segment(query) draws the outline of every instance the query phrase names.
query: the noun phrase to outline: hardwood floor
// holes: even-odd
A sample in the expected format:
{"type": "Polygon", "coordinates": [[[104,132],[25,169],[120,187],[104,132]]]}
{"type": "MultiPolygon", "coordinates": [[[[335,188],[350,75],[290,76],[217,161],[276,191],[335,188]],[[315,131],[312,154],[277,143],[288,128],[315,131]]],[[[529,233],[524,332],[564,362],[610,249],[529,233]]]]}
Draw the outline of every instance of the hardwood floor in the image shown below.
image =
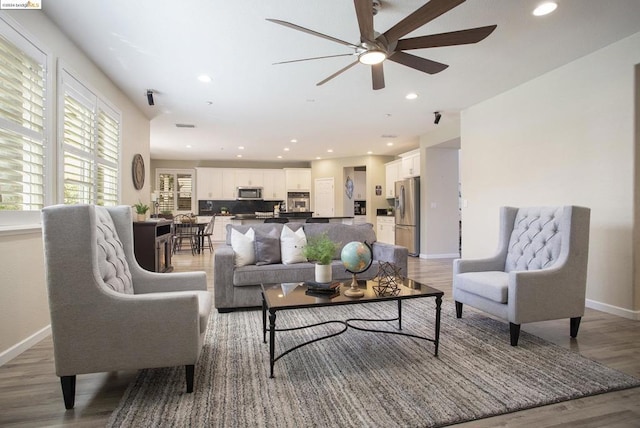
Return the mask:
{"type": "MultiPolygon", "coordinates": [[[[118,403],[128,385],[137,376],[135,371],[78,375],[75,410],[65,411],[59,381],[54,372],[52,341],[49,337],[0,368],[0,427],[51,427],[56,426],[89,427],[103,426],[118,403]]],[[[569,320],[561,320],[523,325],[522,329],[623,372],[640,377],[640,323],[593,310],[587,309],[577,340],[569,340],[569,320]]],[[[469,427],[640,427],[640,387],[527,410],[459,425],[469,427]]],[[[445,299],[451,299],[451,260],[426,260],[410,258],[410,277],[428,283],[445,292],[445,299]]],[[[193,257],[190,252],[184,251],[173,257],[174,271],[205,270],[211,285],[213,277],[212,257],[208,251],[193,257]]]]}

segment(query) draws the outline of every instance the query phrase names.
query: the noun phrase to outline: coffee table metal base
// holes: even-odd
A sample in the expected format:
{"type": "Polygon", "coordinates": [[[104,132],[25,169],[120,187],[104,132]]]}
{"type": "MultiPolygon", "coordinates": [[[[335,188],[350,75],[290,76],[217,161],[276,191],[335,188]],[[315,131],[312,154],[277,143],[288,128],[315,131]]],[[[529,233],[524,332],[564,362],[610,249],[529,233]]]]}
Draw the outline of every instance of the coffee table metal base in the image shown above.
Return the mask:
{"type": "Polygon", "coordinates": [[[391,334],[404,336],[427,341],[434,344],[434,356],[438,357],[440,324],[442,296],[435,296],[436,303],[435,332],[434,339],[400,331],[394,331],[375,329],[371,329],[358,326],[351,324],[354,322],[389,322],[398,321],[398,330],[402,330],[402,300],[397,300],[398,316],[394,318],[384,319],[375,319],[353,318],[342,320],[331,320],[308,325],[288,328],[276,329],[276,315],[277,309],[268,308],[263,291],[262,297],[263,333],[263,342],[267,344],[267,332],[269,332],[270,377],[274,378],[274,365],[276,361],[288,354],[304,346],[342,334],[350,328],[362,331],[391,334]],[[309,340],[286,350],[277,356],[275,356],[275,332],[291,331],[311,328],[328,324],[340,324],[344,327],[339,331],[309,340]],[[269,313],[269,326],[267,329],[267,310],[269,313]]]}

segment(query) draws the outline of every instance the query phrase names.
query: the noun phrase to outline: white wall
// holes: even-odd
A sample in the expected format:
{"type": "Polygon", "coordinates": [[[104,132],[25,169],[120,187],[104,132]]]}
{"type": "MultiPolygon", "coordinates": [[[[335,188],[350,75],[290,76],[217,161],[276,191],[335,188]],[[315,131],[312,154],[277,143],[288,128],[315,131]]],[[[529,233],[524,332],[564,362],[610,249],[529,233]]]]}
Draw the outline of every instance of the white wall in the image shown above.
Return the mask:
{"type": "Polygon", "coordinates": [[[461,119],[461,169],[462,197],[468,201],[468,207],[463,209],[463,258],[491,255],[497,246],[498,208],[503,205],[522,206],[575,204],[592,208],[587,293],[588,305],[629,317],[637,317],[639,312],[634,303],[633,261],[634,179],[634,65],[640,63],[640,32],[462,112],[461,119]]]}
{"type": "MultiPolygon", "coordinates": [[[[29,232],[14,234],[0,232],[0,252],[3,256],[0,261],[0,364],[16,355],[30,344],[28,339],[43,332],[49,323],[48,305],[45,282],[42,240],[41,233],[37,228],[29,232]]],[[[3,17],[8,16],[30,35],[54,57],[53,66],[50,72],[54,82],[54,98],[56,91],[56,60],[61,59],[77,73],[77,74],[122,112],[121,202],[130,206],[138,200],[150,201],[150,175],[147,167],[144,189],[136,191],[131,180],[131,164],[134,153],[141,153],[149,166],[149,121],[111,81],[73,44],[48,19],[41,11],[20,11],[6,12],[2,11],[3,17]]],[[[57,132],[54,119],[50,141],[55,143],[57,132]]]]}

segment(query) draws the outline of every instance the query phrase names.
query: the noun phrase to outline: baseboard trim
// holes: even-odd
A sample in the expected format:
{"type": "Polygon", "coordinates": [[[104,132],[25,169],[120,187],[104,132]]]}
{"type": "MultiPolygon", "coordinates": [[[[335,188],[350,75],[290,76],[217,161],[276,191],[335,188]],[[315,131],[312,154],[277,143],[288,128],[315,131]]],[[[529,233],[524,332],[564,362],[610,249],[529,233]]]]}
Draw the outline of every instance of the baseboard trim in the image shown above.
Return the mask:
{"type": "Polygon", "coordinates": [[[2,366],[11,360],[32,347],[51,334],[51,326],[47,324],[47,326],[20,342],[4,351],[0,353],[0,366],[2,366]]]}
{"type": "Polygon", "coordinates": [[[636,320],[640,320],[640,311],[635,311],[619,307],[596,301],[588,299],[586,299],[585,303],[586,307],[597,310],[614,315],[629,319],[636,320]]]}
{"type": "Polygon", "coordinates": [[[433,254],[424,254],[420,253],[419,258],[426,259],[445,259],[456,258],[460,258],[460,254],[458,253],[433,254]]]}

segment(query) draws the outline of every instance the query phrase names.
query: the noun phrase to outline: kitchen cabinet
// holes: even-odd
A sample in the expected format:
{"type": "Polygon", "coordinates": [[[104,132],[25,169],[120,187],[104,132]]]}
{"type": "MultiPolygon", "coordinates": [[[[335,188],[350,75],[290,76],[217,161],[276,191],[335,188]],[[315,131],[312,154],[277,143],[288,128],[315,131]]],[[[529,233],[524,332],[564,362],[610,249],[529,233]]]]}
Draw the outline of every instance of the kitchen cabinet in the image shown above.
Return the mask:
{"type": "Polygon", "coordinates": [[[221,168],[222,176],[222,182],[220,198],[218,199],[229,200],[235,200],[237,195],[236,194],[236,188],[237,186],[235,180],[235,169],[231,168],[221,168]]]}
{"type": "Polygon", "coordinates": [[[263,198],[266,200],[279,200],[286,201],[287,195],[285,180],[285,174],[284,170],[264,170],[263,179],[264,187],[263,198]]]}
{"type": "Polygon", "coordinates": [[[259,169],[237,169],[235,173],[235,183],[236,187],[241,186],[259,187],[263,187],[264,175],[263,170],[259,169]]]}
{"type": "Polygon", "coordinates": [[[401,160],[397,160],[385,164],[385,198],[395,198],[395,182],[400,180],[400,174],[401,160]]]}
{"type": "Polygon", "coordinates": [[[355,215],[354,217],[353,224],[363,224],[367,223],[367,220],[366,215],[355,215]]]}
{"type": "Polygon", "coordinates": [[[402,157],[401,166],[401,177],[404,178],[415,177],[420,176],[420,154],[419,149],[415,151],[409,152],[403,155],[399,155],[402,157]]]}
{"type": "Polygon", "coordinates": [[[217,168],[196,168],[196,192],[197,200],[202,200],[223,199],[223,189],[222,170],[217,168]]]}
{"type": "Polygon", "coordinates": [[[231,216],[221,216],[219,215],[215,217],[213,232],[212,235],[212,241],[222,242],[226,242],[226,235],[227,225],[232,223],[231,216]]]}
{"type": "Polygon", "coordinates": [[[354,171],[354,188],[353,199],[356,200],[362,201],[366,200],[366,171],[354,171]]]}
{"type": "Polygon", "coordinates": [[[395,218],[392,216],[376,216],[376,236],[378,241],[385,243],[391,244],[395,244],[395,218]]]}
{"type": "Polygon", "coordinates": [[[311,169],[307,168],[294,168],[290,169],[284,169],[285,173],[286,191],[311,191],[311,169]]]}

